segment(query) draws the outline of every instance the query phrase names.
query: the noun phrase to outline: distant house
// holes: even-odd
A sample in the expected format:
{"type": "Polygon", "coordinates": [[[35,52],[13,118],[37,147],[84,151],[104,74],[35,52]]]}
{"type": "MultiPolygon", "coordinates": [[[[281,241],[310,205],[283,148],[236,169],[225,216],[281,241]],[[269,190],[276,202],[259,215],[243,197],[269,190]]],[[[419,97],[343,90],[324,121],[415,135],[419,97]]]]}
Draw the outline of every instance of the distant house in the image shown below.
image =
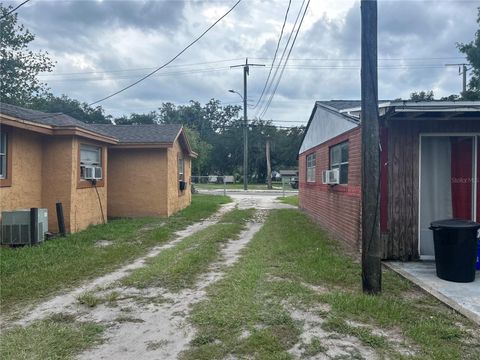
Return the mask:
{"type": "MultiPolygon", "coordinates": [[[[444,101],[424,102],[395,101],[379,103],[381,149],[380,220],[383,249],[383,258],[405,260],[434,258],[432,233],[428,228],[431,221],[451,217],[480,220],[480,102],[448,102],[444,101]]],[[[361,222],[361,140],[360,101],[316,101],[299,152],[299,206],[334,236],[356,248],[360,248],[361,222]],[[333,170],[330,178],[322,178],[325,170],[333,170]],[[339,182],[334,185],[327,182],[339,182]]]]}
{"type": "Polygon", "coordinates": [[[0,103],[0,212],[36,207],[47,208],[49,212],[49,230],[55,232],[57,228],[55,203],[62,202],[67,232],[76,232],[92,224],[100,223],[109,216],[170,215],[189,204],[191,198],[189,189],[179,190],[180,179],[189,182],[191,157],[195,155],[191,150],[180,125],[149,127],[150,137],[146,138],[145,131],[141,125],[124,127],[133,134],[116,134],[114,125],[103,127],[84,123],[64,114],[51,114],[0,103]],[[96,181],[89,180],[94,169],[96,181]],[[139,141],[129,141],[143,134],[139,141]],[[128,213],[123,211],[126,203],[129,208],[128,213]],[[144,196],[148,190],[150,196],[144,196]]]}

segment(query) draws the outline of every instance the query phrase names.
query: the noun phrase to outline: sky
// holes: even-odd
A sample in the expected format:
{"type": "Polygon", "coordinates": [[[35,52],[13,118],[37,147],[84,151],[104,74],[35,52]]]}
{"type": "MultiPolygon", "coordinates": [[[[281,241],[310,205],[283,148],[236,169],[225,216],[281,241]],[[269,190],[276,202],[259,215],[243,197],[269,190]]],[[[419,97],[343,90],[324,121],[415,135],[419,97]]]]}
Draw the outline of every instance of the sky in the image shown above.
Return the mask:
{"type": "MultiPolygon", "coordinates": [[[[360,2],[347,0],[312,0],[306,14],[289,59],[270,105],[266,107],[271,92],[256,106],[269,73],[289,2],[285,0],[243,0],[237,7],[202,38],[172,63],[151,77],[126,91],[100,103],[108,113],[117,116],[134,112],[143,113],[155,110],[163,103],[187,104],[191,99],[204,103],[215,97],[224,104],[242,105],[241,96],[227,91],[232,89],[243,94],[243,70],[232,66],[244,63],[247,56],[250,63],[265,64],[265,67],[251,67],[248,82],[249,119],[258,116],[282,126],[295,126],[306,124],[316,100],[360,99],[360,2]]],[[[18,20],[37,36],[29,47],[47,51],[56,64],[54,72],[40,75],[55,95],[65,94],[82,102],[92,103],[128,85],[168,61],[232,7],[237,0],[188,1],[176,0],[137,1],[114,0],[33,0],[18,9],[18,20]]],[[[378,0],[379,99],[408,98],[412,91],[433,90],[437,97],[460,93],[463,78],[458,75],[458,67],[444,65],[466,61],[455,45],[472,41],[477,30],[478,1],[458,0],[396,0],[378,0]]],[[[292,0],[277,58],[278,63],[302,4],[302,0],[292,0]]],[[[3,1],[3,5],[19,5],[23,0],[3,1]]]]}

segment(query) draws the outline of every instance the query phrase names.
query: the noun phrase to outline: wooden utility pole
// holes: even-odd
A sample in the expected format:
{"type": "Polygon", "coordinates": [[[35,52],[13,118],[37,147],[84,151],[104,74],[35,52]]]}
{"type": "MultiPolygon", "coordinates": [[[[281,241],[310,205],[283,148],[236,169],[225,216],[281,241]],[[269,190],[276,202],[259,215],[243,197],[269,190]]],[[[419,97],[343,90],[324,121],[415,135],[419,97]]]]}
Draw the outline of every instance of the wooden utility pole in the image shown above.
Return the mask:
{"type": "Polygon", "coordinates": [[[380,155],[378,109],[377,51],[377,0],[361,0],[361,101],[362,155],[362,279],[363,291],[370,294],[376,294],[381,292],[381,250],[379,217],[380,189],[380,155]]]}
{"type": "Polygon", "coordinates": [[[270,139],[267,139],[266,144],[266,152],[267,170],[267,185],[268,189],[272,189],[271,167],[270,154],[270,139]]]}
{"type": "Polygon", "coordinates": [[[461,63],[457,64],[445,64],[445,66],[458,66],[459,75],[462,75],[462,91],[461,96],[464,96],[465,92],[466,94],[467,80],[467,71],[470,69],[467,69],[467,65],[469,64],[464,63],[461,63]]]}
{"type": "Polygon", "coordinates": [[[247,77],[249,74],[249,66],[266,66],[263,64],[256,64],[248,63],[248,58],[246,58],[245,63],[246,64],[231,66],[231,68],[239,67],[243,67],[244,84],[243,106],[244,118],[243,131],[244,143],[243,166],[243,176],[244,190],[248,190],[248,128],[247,105],[247,77]]]}

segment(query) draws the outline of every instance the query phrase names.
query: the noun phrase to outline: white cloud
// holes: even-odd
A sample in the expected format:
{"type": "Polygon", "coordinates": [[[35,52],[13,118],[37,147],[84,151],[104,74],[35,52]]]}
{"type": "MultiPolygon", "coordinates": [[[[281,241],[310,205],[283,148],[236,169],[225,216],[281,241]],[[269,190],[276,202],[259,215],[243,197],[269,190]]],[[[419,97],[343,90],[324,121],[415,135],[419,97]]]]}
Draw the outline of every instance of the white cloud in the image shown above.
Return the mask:
{"type": "MultiPolygon", "coordinates": [[[[58,63],[54,74],[94,70],[100,73],[79,75],[47,75],[51,89],[58,94],[65,93],[78,100],[90,102],[105,96],[132,82],[150,70],[101,73],[102,71],[156,67],[167,61],[234,4],[235,0],[211,1],[105,1],[34,1],[19,10],[19,20],[37,35],[34,46],[47,50],[58,63]]],[[[204,102],[212,98],[234,103],[238,102],[238,97],[226,91],[232,88],[241,90],[243,86],[242,69],[229,69],[230,65],[242,63],[246,58],[269,65],[274,52],[288,1],[244,0],[237,8],[173,64],[137,86],[103,103],[105,109],[115,115],[155,110],[164,100],[184,104],[192,99],[204,102]],[[210,62],[211,63],[184,67],[176,65],[210,62]],[[212,63],[230,59],[236,60],[212,63]]],[[[411,91],[434,89],[438,96],[458,93],[461,84],[455,69],[443,67],[443,63],[461,61],[455,42],[470,42],[478,28],[476,21],[478,1],[379,1],[379,97],[384,98],[408,97],[411,91]]],[[[315,100],[359,98],[360,92],[360,6],[358,1],[336,0],[313,1],[283,77],[266,118],[307,120],[315,100]]],[[[249,99],[256,103],[268,74],[268,66],[264,69],[252,67],[249,79],[249,99]]],[[[285,35],[286,40],[302,1],[293,0],[285,35]]]]}

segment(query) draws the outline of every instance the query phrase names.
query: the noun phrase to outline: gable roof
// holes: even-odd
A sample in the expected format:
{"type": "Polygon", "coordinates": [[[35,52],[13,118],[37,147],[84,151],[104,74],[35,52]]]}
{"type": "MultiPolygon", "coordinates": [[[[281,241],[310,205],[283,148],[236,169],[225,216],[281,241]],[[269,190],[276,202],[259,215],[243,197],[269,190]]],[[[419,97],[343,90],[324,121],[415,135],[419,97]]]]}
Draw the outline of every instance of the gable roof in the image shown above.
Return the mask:
{"type": "Polygon", "coordinates": [[[103,124],[95,124],[93,127],[118,139],[120,144],[125,143],[125,144],[144,143],[173,143],[178,136],[182,128],[181,124],[160,124],[138,125],[125,125],[103,124]]]}
{"type": "Polygon", "coordinates": [[[7,125],[21,127],[50,135],[65,135],[74,134],[113,144],[123,145],[127,147],[143,146],[148,147],[170,147],[178,139],[181,144],[190,156],[195,157],[198,155],[192,150],[181,124],[125,125],[103,124],[89,124],[78,120],[68,115],[61,113],[49,113],[28,109],[21,107],[4,103],[0,103],[0,113],[3,117],[1,122],[7,125]]]}
{"type": "Polygon", "coordinates": [[[110,137],[108,133],[97,129],[92,125],[76,119],[68,115],[61,113],[48,113],[35,110],[32,110],[17,106],[4,103],[0,103],[0,114],[6,115],[18,119],[41,125],[46,125],[55,128],[77,128],[89,131],[105,136],[110,137]]]}
{"type": "MultiPolygon", "coordinates": [[[[345,120],[360,126],[361,100],[330,100],[328,101],[316,101],[303,135],[299,150],[299,154],[347,130],[353,125],[348,126],[345,120]],[[325,126],[330,126],[330,128],[312,130],[318,133],[314,135],[309,134],[316,114],[319,109],[323,111],[326,119],[323,119],[325,126]],[[308,139],[309,135],[313,139],[308,139]]],[[[480,101],[445,101],[441,100],[427,101],[397,100],[378,100],[379,118],[396,119],[417,119],[415,120],[440,118],[445,119],[478,119],[480,115],[480,101]]]]}

